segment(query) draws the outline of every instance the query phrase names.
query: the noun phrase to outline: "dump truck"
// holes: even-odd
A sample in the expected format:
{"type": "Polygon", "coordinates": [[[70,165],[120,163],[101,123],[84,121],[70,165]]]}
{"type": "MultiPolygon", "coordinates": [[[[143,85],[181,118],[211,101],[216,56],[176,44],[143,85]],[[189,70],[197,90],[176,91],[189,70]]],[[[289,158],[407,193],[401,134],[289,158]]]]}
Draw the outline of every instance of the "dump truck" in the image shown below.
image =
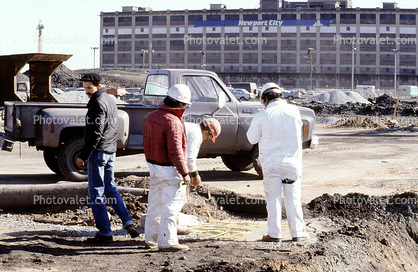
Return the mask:
{"type": "MultiPolygon", "coordinates": [[[[259,102],[240,102],[235,98],[216,73],[204,70],[182,69],[160,69],[148,71],[141,103],[135,104],[118,104],[118,115],[117,156],[122,156],[143,153],[142,121],[146,114],[157,109],[164,99],[169,88],[175,84],[181,83],[189,86],[192,94],[192,105],[186,109],[184,116],[185,121],[198,123],[208,116],[218,119],[222,126],[222,131],[216,143],[203,143],[198,157],[213,158],[221,156],[224,163],[228,168],[234,171],[244,171],[254,167],[261,176],[262,170],[258,162],[258,147],[250,144],[245,136],[254,115],[265,107],[259,102]]],[[[87,168],[76,164],[76,160],[84,144],[83,137],[87,107],[85,103],[57,103],[50,92],[51,86],[51,75],[63,60],[67,59],[68,55],[40,54],[25,54],[0,57],[0,70],[7,68],[2,66],[13,67],[13,72],[7,73],[7,80],[14,80],[17,73],[25,64],[29,62],[31,90],[29,101],[4,101],[4,133],[0,133],[0,142],[1,150],[12,151],[14,142],[25,142],[43,152],[45,164],[54,172],[72,181],[82,181],[87,179],[87,168]],[[12,61],[17,61],[19,65],[11,66],[12,61]],[[42,83],[42,88],[36,85],[38,81],[42,83]]],[[[302,132],[303,148],[314,148],[317,143],[317,138],[313,134],[315,119],[314,113],[311,109],[299,107],[303,123],[302,132]]],[[[6,79],[0,73],[0,93],[9,92],[6,98],[13,98],[14,84],[7,84],[1,85],[6,79]]]]}

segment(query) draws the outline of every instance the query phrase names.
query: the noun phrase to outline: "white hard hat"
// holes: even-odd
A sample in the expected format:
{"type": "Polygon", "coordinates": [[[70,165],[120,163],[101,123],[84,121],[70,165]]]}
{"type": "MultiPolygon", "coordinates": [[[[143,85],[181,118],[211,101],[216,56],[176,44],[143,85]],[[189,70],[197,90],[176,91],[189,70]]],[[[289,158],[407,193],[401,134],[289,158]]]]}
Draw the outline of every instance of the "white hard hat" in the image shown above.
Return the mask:
{"type": "Polygon", "coordinates": [[[207,125],[209,128],[212,135],[212,140],[215,144],[215,139],[218,137],[221,132],[221,126],[219,122],[219,121],[214,118],[206,118],[208,119],[204,119],[204,121],[207,125]]]}
{"type": "Polygon", "coordinates": [[[265,93],[281,93],[283,92],[281,88],[275,83],[273,82],[269,82],[264,85],[261,90],[261,95],[263,95],[265,93]]]}
{"type": "Polygon", "coordinates": [[[168,96],[173,99],[186,104],[191,104],[190,100],[191,98],[191,94],[190,90],[188,86],[184,84],[175,84],[168,90],[167,95],[168,96]]]}

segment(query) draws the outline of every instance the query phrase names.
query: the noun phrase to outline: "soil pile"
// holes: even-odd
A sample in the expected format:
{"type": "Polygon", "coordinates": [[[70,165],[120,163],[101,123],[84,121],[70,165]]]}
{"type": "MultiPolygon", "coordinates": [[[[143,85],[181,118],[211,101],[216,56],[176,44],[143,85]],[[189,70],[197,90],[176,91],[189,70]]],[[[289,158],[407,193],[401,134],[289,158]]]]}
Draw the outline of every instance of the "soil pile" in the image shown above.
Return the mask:
{"type": "Polygon", "coordinates": [[[329,227],[334,227],[334,231],[319,234],[321,249],[318,257],[313,258],[311,268],[326,271],[332,270],[337,271],[414,271],[418,264],[418,210],[417,206],[418,200],[418,194],[411,192],[401,194],[379,197],[355,193],[344,195],[336,194],[332,196],[327,194],[312,200],[308,205],[313,215],[328,223],[329,227]],[[327,262],[321,264],[320,260],[327,262]]]}
{"type": "MultiPolygon", "coordinates": [[[[393,115],[396,104],[396,99],[393,98],[384,94],[384,95],[368,100],[370,104],[347,102],[344,104],[335,104],[333,103],[313,101],[309,102],[304,101],[298,102],[298,105],[313,109],[316,115],[322,117],[333,115],[341,115],[345,116],[362,115],[374,116],[393,115]]],[[[400,100],[397,107],[396,116],[418,116],[418,101],[404,101],[400,100]]]]}

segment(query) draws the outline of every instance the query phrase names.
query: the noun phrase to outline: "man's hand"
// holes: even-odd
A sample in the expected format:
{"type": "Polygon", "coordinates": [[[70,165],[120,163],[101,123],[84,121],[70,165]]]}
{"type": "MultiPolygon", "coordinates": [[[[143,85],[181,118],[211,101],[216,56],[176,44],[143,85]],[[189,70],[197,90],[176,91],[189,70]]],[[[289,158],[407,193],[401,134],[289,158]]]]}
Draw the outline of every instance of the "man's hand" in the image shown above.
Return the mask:
{"type": "Polygon", "coordinates": [[[190,177],[187,173],[187,175],[183,176],[183,179],[184,183],[183,181],[182,185],[186,185],[190,184],[190,177]]]}
{"type": "Polygon", "coordinates": [[[200,175],[198,175],[196,176],[191,178],[191,183],[193,186],[197,186],[201,183],[201,179],[200,175]]]}
{"type": "Polygon", "coordinates": [[[79,158],[77,158],[77,162],[76,160],[77,165],[81,167],[81,166],[85,166],[85,161],[79,158]]]}

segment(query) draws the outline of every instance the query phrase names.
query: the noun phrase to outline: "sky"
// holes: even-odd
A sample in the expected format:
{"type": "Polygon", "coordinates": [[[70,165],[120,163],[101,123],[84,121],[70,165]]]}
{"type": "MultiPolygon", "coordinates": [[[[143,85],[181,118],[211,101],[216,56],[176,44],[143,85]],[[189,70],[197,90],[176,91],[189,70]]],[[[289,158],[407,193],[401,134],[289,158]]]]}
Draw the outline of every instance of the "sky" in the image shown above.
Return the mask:
{"type": "MultiPolygon", "coordinates": [[[[90,48],[100,46],[100,12],[107,12],[122,11],[122,6],[130,6],[149,7],[156,11],[163,10],[182,10],[187,9],[192,10],[209,9],[211,3],[215,4],[224,3],[228,9],[235,9],[239,8],[250,9],[259,7],[259,0],[202,0],[198,1],[184,0],[173,1],[161,0],[148,1],[108,0],[40,0],[36,1],[32,0],[0,0],[0,55],[37,53],[37,26],[41,20],[44,26],[43,33],[43,53],[64,54],[69,54],[73,55],[69,60],[63,63],[71,69],[85,69],[99,66],[99,51],[90,48]]],[[[371,0],[365,1],[353,0],[353,7],[369,8],[382,7],[382,0],[371,0]]],[[[418,0],[385,0],[385,2],[397,2],[399,8],[418,8],[418,0]]]]}

